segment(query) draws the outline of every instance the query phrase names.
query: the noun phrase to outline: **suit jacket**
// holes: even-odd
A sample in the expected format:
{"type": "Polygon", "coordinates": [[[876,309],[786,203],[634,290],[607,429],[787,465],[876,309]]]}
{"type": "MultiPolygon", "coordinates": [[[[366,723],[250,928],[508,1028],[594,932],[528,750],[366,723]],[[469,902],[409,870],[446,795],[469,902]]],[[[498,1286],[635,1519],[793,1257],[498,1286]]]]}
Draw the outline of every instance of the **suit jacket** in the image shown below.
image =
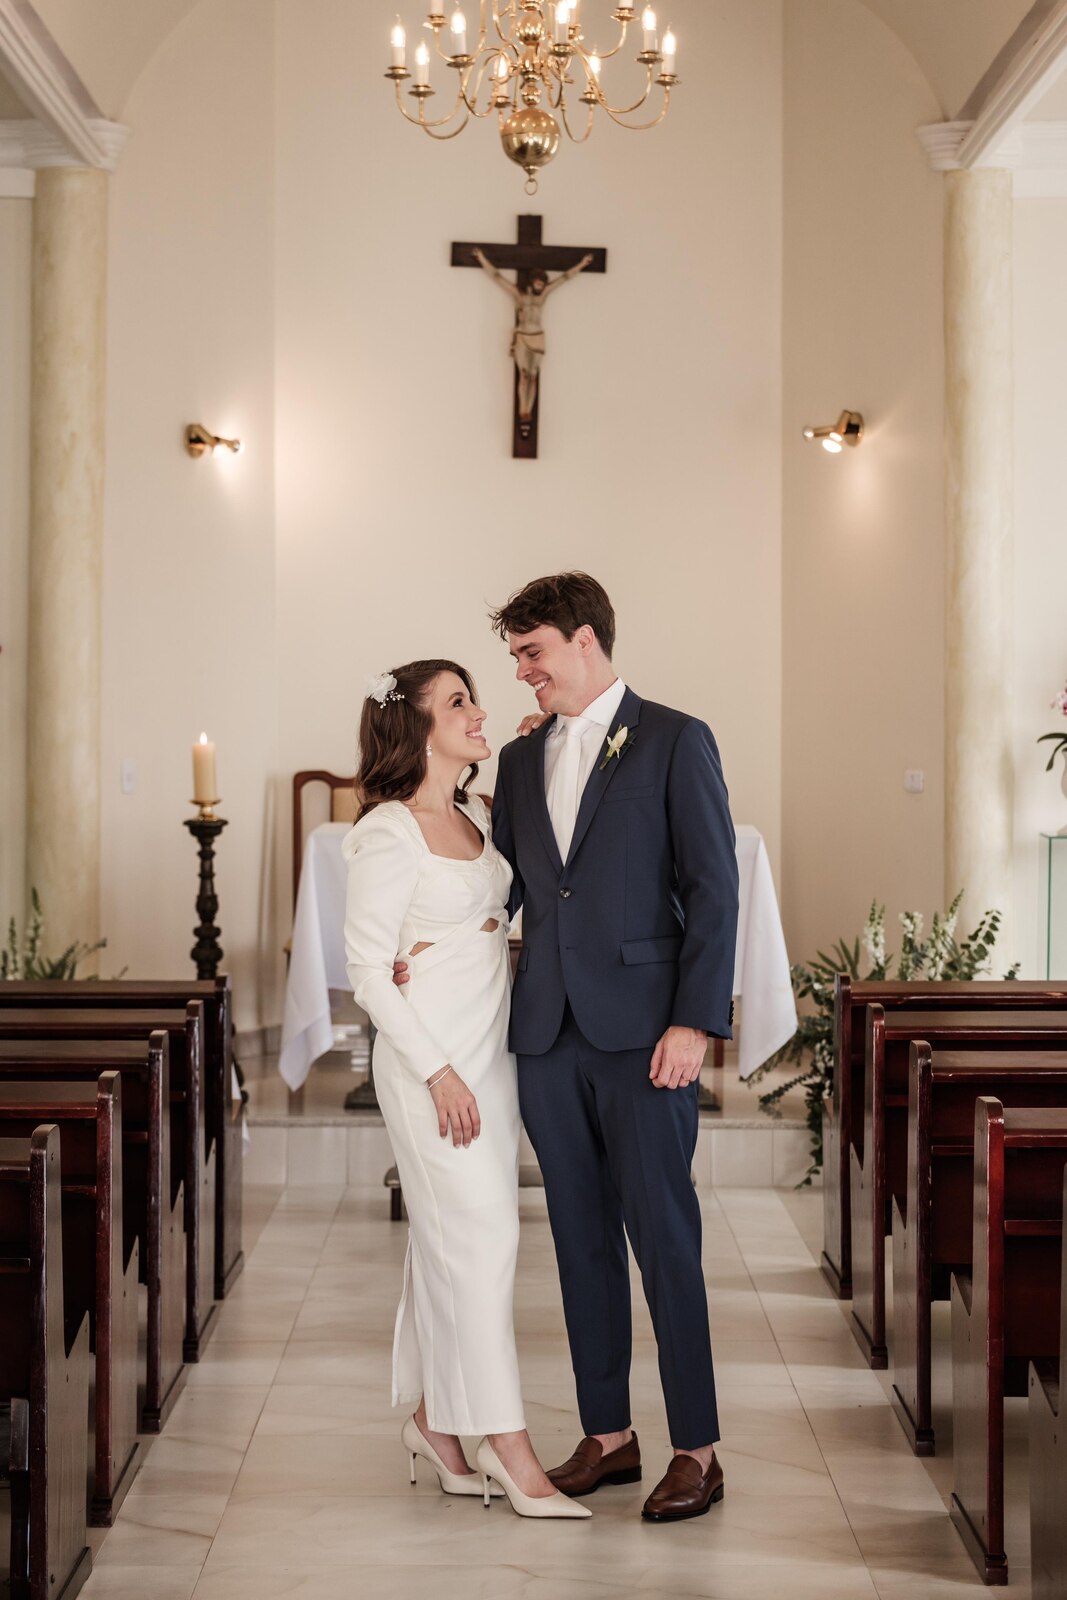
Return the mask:
{"type": "Polygon", "coordinates": [[[544,746],[551,723],[501,749],[493,812],[493,838],[515,872],[510,912],[523,908],[523,942],[512,1000],[510,1047],[517,1054],[539,1055],[551,1048],[560,1030],[567,1000],[584,1036],[600,1050],[615,1051],[654,1046],[669,1025],[690,1026],[729,1039],[738,907],[738,878],[733,827],[716,742],[704,722],[641,698],[627,688],[611,732],[625,724],[634,738],[622,755],[594,768],[583,793],[566,864],[560,858],[545,797],[544,746]]]}

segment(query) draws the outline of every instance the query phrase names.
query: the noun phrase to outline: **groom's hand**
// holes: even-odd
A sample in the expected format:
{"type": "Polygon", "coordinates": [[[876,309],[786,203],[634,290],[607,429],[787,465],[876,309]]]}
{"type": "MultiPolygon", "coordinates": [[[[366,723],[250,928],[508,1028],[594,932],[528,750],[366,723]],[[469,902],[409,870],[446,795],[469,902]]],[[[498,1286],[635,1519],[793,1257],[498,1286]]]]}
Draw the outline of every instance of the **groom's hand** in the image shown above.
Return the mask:
{"type": "Polygon", "coordinates": [[[670,1026],[656,1045],[651,1061],[650,1078],[655,1087],[673,1089],[688,1085],[698,1078],[706,1050],[707,1034],[702,1030],[678,1026],[670,1026]]]}
{"type": "Polygon", "coordinates": [[[409,976],[407,963],[398,959],[393,962],[393,981],[396,986],[402,986],[409,981],[409,976]]]}

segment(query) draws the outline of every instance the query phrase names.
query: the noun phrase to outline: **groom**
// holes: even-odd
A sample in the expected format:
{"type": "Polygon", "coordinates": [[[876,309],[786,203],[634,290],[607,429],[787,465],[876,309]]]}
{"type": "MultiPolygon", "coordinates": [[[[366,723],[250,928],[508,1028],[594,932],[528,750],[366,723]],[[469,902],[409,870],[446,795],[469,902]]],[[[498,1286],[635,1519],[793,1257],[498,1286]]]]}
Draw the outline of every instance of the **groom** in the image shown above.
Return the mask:
{"type": "Polygon", "coordinates": [[[631,1305],[626,1236],[638,1262],[656,1336],[673,1458],[641,1513],[652,1522],[701,1516],[723,1493],[723,1475],[713,1450],[719,1434],[701,1250],[701,1218],[690,1174],[696,1141],[698,1077],[709,1035],[730,1038],[738,894],[734,836],[716,742],[704,722],[638,697],[612,669],[615,615],[602,585],[583,573],[566,573],[530,582],[491,617],[549,722],[501,750],[493,813],[494,842],[515,870],[511,912],[523,907],[523,941],[512,1002],[510,1045],[517,1056],[521,1113],[543,1173],[584,1436],[571,1458],[548,1475],[569,1496],[641,1478],[639,1447],[630,1414],[631,1305]]]}

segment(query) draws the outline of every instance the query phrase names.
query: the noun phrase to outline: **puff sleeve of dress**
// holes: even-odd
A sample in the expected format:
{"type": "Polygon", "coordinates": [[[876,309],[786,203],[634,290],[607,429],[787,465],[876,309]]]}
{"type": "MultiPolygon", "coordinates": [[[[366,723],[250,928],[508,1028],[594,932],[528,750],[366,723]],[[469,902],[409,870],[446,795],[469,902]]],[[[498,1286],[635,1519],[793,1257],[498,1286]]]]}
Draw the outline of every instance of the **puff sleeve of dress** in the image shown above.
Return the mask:
{"type": "Polygon", "coordinates": [[[376,810],[363,819],[344,837],[342,851],[348,866],[345,927],[346,968],[356,1002],[365,1009],[380,1033],[388,1040],[405,1070],[422,1083],[448,1064],[448,1055],[436,1042],[393,981],[393,964],[399,952],[401,931],[418,882],[419,862],[414,842],[387,816],[376,810]]]}

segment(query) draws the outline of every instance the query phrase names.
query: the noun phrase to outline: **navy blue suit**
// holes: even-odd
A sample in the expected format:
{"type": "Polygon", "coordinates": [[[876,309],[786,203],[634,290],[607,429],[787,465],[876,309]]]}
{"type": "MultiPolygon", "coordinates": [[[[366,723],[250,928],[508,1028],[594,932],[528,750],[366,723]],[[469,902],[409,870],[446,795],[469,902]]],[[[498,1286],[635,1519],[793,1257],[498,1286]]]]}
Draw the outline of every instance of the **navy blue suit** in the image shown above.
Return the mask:
{"type": "Polygon", "coordinates": [[[520,1108],[544,1176],[583,1427],[588,1435],[629,1427],[630,1299],[625,1233],[631,1238],[653,1320],[672,1443],[691,1449],[719,1438],[702,1266],[700,1213],[689,1176],[697,1135],[697,1084],[676,1090],[656,1089],[648,1079],[652,1050],[669,1025],[687,1026],[730,1038],[738,888],[733,828],[716,743],[705,723],[641,698],[627,688],[611,730],[625,724],[633,738],[601,771],[599,757],[582,795],[568,858],[560,859],[545,796],[544,747],[549,725],[501,750],[493,813],[493,839],[515,871],[511,911],[523,907],[523,946],[512,1000],[511,1047],[518,1057],[520,1108]]]}

